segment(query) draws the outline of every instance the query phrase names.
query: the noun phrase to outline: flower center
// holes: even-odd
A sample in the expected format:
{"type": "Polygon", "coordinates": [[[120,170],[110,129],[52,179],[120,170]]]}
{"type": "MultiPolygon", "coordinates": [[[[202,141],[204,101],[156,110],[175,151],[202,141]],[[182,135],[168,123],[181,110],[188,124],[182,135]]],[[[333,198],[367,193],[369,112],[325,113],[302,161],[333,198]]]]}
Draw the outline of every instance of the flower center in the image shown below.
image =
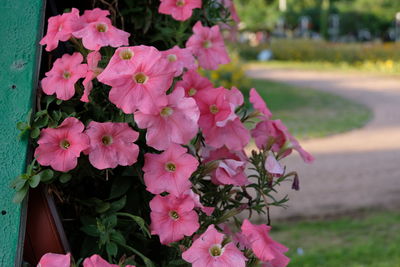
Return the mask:
{"type": "Polygon", "coordinates": [[[209,107],[211,113],[214,114],[218,113],[219,111],[218,107],[214,104],[209,107]]]}
{"type": "Polygon", "coordinates": [[[167,59],[170,61],[168,62],[173,62],[177,61],[177,56],[175,54],[171,54],[167,56],[167,59]]]}
{"type": "Polygon", "coordinates": [[[216,257],[221,256],[222,254],[222,252],[221,245],[217,244],[215,245],[213,245],[209,250],[209,251],[211,255],[211,256],[216,257]]]}
{"type": "Polygon", "coordinates": [[[180,218],[179,214],[175,211],[171,211],[170,210],[169,215],[173,220],[178,220],[180,218]]]}
{"type": "Polygon", "coordinates": [[[176,171],[176,165],[174,163],[170,162],[169,162],[165,165],[165,169],[170,172],[172,172],[176,171]]]}
{"type": "Polygon", "coordinates": [[[61,148],[66,150],[67,149],[70,147],[70,144],[68,140],[65,139],[60,142],[60,146],[61,148]]]}
{"type": "Polygon", "coordinates": [[[123,60],[129,60],[133,57],[134,53],[129,49],[123,49],[125,50],[121,50],[119,54],[119,57],[123,60]]]}
{"type": "Polygon", "coordinates": [[[184,6],[185,4],[185,0],[177,0],[176,3],[176,5],[180,7],[180,6],[184,6]]]}
{"type": "Polygon", "coordinates": [[[98,32],[106,32],[108,30],[108,26],[107,25],[103,23],[100,23],[96,25],[96,28],[98,32]]]}
{"type": "Polygon", "coordinates": [[[69,79],[71,77],[71,73],[68,71],[64,71],[63,74],[63,78],[65,79],[69,79]]]}
{"type": "Polygon", "coordinates": [[[209,40],[207,40],[203,42],[203,47],[206,48],[211,48],[212,46],[212,42],[209,40]]]}
{"type": "Polygon", "coordinates": [[[194,88],[190,88],[188,92],[189,97],[190,96],[194,96],[197,92],[198,91],[194,88]]]}
{"type": "Polygon", "coordinates": [[[165,107],[160,111],[160,115],[163,117],[168,117],[172,115],[173,113],[173,109],[170,107],[165,107]]]}
{"type": "Polygon", "coordinates": [[[107,136],[103,136],[102,139],[102,143],[107,146],[112,144],[113,142],[113,140],[111,136],[105,135],[107,136]]]}
{"type": "Polygon", "coordinates": [[[134,81],[135,79],[136,83],[142,84],[146,83],[147,79],[148,81],[148,76],[147,76],[143,73],[136,73],[134,76],[134,81]]]}

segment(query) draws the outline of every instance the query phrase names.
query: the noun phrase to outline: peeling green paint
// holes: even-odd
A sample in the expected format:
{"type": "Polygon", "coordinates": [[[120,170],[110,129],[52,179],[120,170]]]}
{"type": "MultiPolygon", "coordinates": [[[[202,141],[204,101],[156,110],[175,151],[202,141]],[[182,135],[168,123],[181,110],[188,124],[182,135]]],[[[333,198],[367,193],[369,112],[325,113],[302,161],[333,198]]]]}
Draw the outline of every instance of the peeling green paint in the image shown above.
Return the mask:
{"type": "Polygon", "coordinates": [[[0,173],[0,265],[5,267],[14,266],[20,255],[23,244],[18,244],[24,239],[19,239],[21,212],[21,206],[11,202],[14,192],[9,186],[11,180],[25,170],[26,162],[28,141],[19,139],[18,136],[19,132],[16,128],[17,121],[25,121],[28,112],[32,106],[37,84],[37,72],[40,53],[38,42],[43,28],[44,0],[1,0],[0,7],[0,125],[0,160],[1,164],[0,173]]]}

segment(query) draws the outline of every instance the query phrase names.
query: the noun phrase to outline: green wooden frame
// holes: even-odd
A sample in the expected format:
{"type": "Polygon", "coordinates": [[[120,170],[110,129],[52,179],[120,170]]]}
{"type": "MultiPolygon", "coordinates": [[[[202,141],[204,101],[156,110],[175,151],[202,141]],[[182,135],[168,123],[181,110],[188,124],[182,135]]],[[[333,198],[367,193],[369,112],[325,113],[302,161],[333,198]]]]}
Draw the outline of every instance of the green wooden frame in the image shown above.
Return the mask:
{"type": "Polygon", "coordinates": [[[26,202],[23,206],[12,203],[14,190],[10,188],[10,181],[20,174],[25,171],[28,152],[28,140],[18,138],[19,132],[16,128],[16,122],[25,121],[29,110],[34,106],[34,99],[38,81],[38,74],[41,52],[38,42],[42,36],[44,15],[45,0],[2,0],[0,4],[0,108],[1,117],[0,122],[0,160],[1,164],[0,175],[0,266],[20,266],[22,258],[26,208],[26,202]]]}

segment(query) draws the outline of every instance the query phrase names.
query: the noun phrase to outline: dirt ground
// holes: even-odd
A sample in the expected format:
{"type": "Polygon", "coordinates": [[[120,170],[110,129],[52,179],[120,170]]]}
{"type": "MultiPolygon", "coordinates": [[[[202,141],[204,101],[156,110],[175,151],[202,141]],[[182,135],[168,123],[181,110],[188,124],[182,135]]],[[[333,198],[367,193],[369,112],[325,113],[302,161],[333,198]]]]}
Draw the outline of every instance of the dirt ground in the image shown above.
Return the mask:
{"type": "Polygon", "coordinates": [[[308,140],[301,143],[305,149],[314,155],[316,160],[312,165],[304,164],[296,154],[285,160],[289,170],[297,170],[300,176],[300,191],[292,191],[289,183],[282,186],[280,194],[288,194],[290,199],[288,209],[271,207],[272,218],[311,217],[319,217],[352,212],[357,210],[371,207],[378,208],[400,208],[400,79],[388,76],[378,76],[367,74],[350,74],[334,72],[307,71],[263,68],[258,68],[249,69],[248,74],[252,77],[272,80],[334,93],[366,105],[373,111],[373,118],[365,127],[345,133],[323,138],[308,140]]]}

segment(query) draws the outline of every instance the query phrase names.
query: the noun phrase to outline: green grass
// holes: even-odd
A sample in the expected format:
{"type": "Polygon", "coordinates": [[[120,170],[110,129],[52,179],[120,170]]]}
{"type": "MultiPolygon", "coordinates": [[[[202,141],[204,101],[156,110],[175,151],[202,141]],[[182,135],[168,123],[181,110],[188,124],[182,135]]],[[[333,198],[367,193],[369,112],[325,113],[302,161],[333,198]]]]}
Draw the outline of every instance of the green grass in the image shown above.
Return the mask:
{"type": "MultiPolygon", "coordinates": [[[[352,129],[361,127],[369,121],[372,115],[371,111],[365,106],[332,94],[311,89],[292,86],[281,83],[263,80],[252,80],[250,85],[256,89],[264,99],[274,115],[274,119],[280,119],[287,125],[289,129],[296,137],[304,139],[309,138],[322,137],[334,134],[348,131],[352,129]]],[[[243,93],[248,94],[248,92],[243,93]]]]}
{"type": "Polygon", "coordinates": [[[290,249],[287,254],[291,259],[289,266],[298,267],[400,267],[400,212],[388,212],[378,212],[364,213],[355,217],[349,216],[327,221],[304,221],[275,223],[271,234],[274,239],[286,245],[290,249]],[[301,256],[298,252],[300,248],[305,253],[301,256]]]}

